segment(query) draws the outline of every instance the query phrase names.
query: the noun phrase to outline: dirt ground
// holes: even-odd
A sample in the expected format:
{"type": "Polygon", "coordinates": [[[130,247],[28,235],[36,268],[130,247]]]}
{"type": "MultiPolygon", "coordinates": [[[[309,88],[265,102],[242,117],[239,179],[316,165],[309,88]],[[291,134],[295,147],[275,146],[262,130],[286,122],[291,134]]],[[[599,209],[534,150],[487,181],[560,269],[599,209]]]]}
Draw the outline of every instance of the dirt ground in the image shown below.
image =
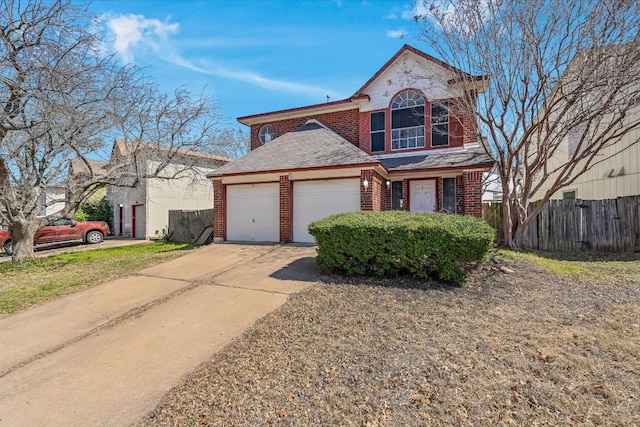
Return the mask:
{"type": "Polygon", "coordinates": [[[139,426],[175,426],[352,425],[365,426],[454,425],[583,426],[602,425],[629,426],[640,425],[640,256],[624,262],[610,262],[606,259],[563,264],[567,274],[556,274],[527,258],[518,256],[489,260],[462,288],[402,279],[386,280],[330,278],[290,298],[288,304],[259,322],[168,394],[154,411],[142,420],[139,426]],[[512,272],[500,271],[499,266],[507,266],[512,272]]]}

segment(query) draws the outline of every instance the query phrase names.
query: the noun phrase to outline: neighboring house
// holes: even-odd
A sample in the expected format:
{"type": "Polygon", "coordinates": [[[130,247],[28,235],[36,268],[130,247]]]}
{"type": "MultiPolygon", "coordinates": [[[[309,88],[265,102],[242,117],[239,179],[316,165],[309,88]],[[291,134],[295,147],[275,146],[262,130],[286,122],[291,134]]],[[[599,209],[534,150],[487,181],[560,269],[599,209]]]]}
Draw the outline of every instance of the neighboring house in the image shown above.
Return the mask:
{"type": "MultiPolygon", "coordinates": [[[[48,186],[38,198],[37,203],[41,210],[37,216],[42,217],[54,214],[64,209],[67,203],[67,186],[48,186]]],[[[94,170],[98,170],[106,165],[106,162],[95,160],[83,160],[75,156],[69,162],[68,177],[72,177],[80,175],[84,173],[88,173],[90,168],[94,170]]],[[[69,184],[65,180],[64,185],[69,184]]]]}
{"type": "Polygon", "coordinates": [[[214,231],[216,240],[283,242],[314,242],[306,227],[312,221],[336,213],[361,210],[406,210],[418,212],[444,211],[481,217],[482,175],[494,166],[477,140],[477,127],[474,117],[453,117],[456,110],[455,86],[461,76],[478,83],[475,91],[483,91],[483,78],[468,75],[412,47],[406,45],[350,98],[321,104],[242,117],[237,121],[251,127],[251,150],[249,154],[218,169],[211,175],[214,191],[214,231]]]}
{"type": "MultiPolygon", "coordinates": [[[[620,197],[640,195],[640,143],[640,129],[627,133],[616,143],[605,148],[599,153],[595,162],[587,171],[568,186],[555,193],[550,199],[576,200],[574,199],[593,200],[613,199],[620,197]]],[[[571,133],[563,141],[557,155],[566,157],[562,161],[567,161],[575,151],[575,133],[571,133]]],[[[550,178],[537,193],[535,200],[541,197],[549,186],[552,180],[550,178]]],[[[635,118],[630,117],[630,120],[638,120],[640,109],[634,111],[635,118]]],[[[554,159],[549,163],[553,166],[559,159],[554,159]]]]}
{"type": "Polygon", "coordinates": [[[47,186],[37,199],[37,204],[41,209],[37,217],[44,217],[58,212],[64,209],[66,205],[66,188],[59,186],[47,186]]]}
{"type": "Polygon", "coordinates": [[[502,202],[502,187],[499,174],[494,171],[483,174],[483,187],[482,202],[502,202]]]}
{"type": "MultiPolygon", "coordinates": [[[[567,94],[568,100],[561,98],[547,102],[554,107],[549,114],[548,123],[567,122],[572,124],[571,128],[559,126],[567,134],[562,136],[556,131],[551,131],[559,140],[557,148],[550,157],[544,170],[549,171],[549,177],[531,199],[540,200],[559,176],[556,171],[572,159],[576,161],[575,172],[583,169],[585,162],[583,155],[587,147],[599,145],[607,141],[604,147],[595,157],[586,171],[572,182],[552,195],[551,199],[581,200],[601,200],[640,195],[640,87],[637,78],[629,80],[628,75],[640,75],[640,64],[629,59],[637,55],[637,45],[610,45],[587,50],[576,55],[558,85],[558,92],[567,94]],[[624,70],[617,75],[611,71],[611,67],[618,67],[619,60],[624,70]],[[591,75],[601,76],[593,82],[589,79],[591,75]],[[581,87],[583,81],[592,82],[581,87]],[[572,87],[577,85],[579,90],[572,87]]],[[[570,172],[565,178],[572,179],[570,172]]]]}
{"type": "MultiPolygon", "coordinates": [[[[107,187],[107,199],[114,208],[113,235],[146,239],[162,236],[163,231],[168,231],[168,210],[195,210],[210,209],[213,196],[211,184],[205,176],[230,161],[227,158],[188,150],[178,150],[180,154],[165,168],[162,177],[140,179],[135,187],[121,187],[111,185],[107,187]],[[175,178],[174,173],[184,169],[184,165],[196,165],[175,178]]],[[[146,172],[156,167],[158,161],[153,154],[157,149],[142,150],[138,158],[138,168],[146,172]]],[[[129,149],[128,144],[121,140],[115,140],[110,161],[117,163],[117,159],[128,154],[129,149]]]]}

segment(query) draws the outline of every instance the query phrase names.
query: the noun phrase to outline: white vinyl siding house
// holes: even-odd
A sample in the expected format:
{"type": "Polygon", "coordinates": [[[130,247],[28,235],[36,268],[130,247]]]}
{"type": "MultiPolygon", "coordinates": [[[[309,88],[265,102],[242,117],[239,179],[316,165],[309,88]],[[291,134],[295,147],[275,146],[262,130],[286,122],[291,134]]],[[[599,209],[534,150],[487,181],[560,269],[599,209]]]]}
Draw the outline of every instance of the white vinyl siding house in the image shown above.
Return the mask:
{"type": "MultiPolygon", "coordinates": [[[[184,167],[176,163],[167,165],[159,178],[152,178],[140,179],[136,187],[107,186],[107,199],[111,204],[114,213],[113,234],[119,236],[146,239],[162,236],[163,230],[168,231],[168,210],[198,210],[211,209],[213,205],[213,190],[207,176],[229,160],[208,155],[202,155],[199,165],[190,170],[179,173],[184,167]]],[[[157,162],[147,159],[142,159],[140,167],[148,171],[155,170],[157,162]]]]}

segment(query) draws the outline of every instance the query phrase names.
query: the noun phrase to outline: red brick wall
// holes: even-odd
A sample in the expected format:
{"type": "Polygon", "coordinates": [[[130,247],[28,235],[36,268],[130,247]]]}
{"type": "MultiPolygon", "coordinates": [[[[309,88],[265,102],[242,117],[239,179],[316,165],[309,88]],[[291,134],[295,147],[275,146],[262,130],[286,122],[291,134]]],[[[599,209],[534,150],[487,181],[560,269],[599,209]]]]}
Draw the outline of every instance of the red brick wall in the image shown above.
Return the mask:
{"type": "Polygon", "coordinates": [[[465,210],[465,204],[464,206],[465,201],[464,182],[462,175],[456,177],[455,189],[456,195],[456,214],[464,214],[465,210]]]}
{"type": "Polygon", "coordinates": [[[361,199],[361,210],[379,211],[384,210],[389,210],[391,206],[391,199],[390,190],[387,189],[385,178],[377,172],[370,170],[363,170],[361,173],[360,185],[361,199]],[[368,187],[365,191],[364,184],[365,178],[369,182],[368,187]]]}
{"type": "Polygon", "coordinates": [[[360,180],[360,194],[361,200],[360,205],[360,209],[364,211],[369,211],[373,210],[373,189],[372,180],[373,171],[369,170],[362,170],[360,180]],[[369,184],[365,190],[364,184],[365,178],[369,184]]]}
{"type": "Polygon", "coordinates": [[[459,147],[463,145],[464,141],[465,129],[464,124],[466,117],[463,115],[461,110],[455,102],[451,100],[450,104],[449,127],[449,143],[448,147],[459,147]]]}
{"type": "Polygon", "coordinates": [[[390,209],[387,207],[390,203],[390,196],[386,186],[386,179],[381,175],[377,172],[372,172],[372,194],[373,198],[372,203],[372,210],[377,211],[386,210],[390,209]]]}
{"type": "Polygon", "coordinates": [[[287,175],[280,176],[279,190],[280,194],[279,198],[280,208],[279,206],[280,214],[280,242],[292,242],[292,183],[287,175]]]}
{"type": "Polygon", "coordinates": [[[277,137],[295,129],[303,125],[310,119],[315,119],[347,140],[358,147],[360,136],[360,114],[358,109],[334,112],[322,114],[311,114],[307,116],[269,122],[269,121],[251,126],[250,137],[252,151],[262,145],[258,138],[259,129],[266,124],[271,124],[274,128],[277,137]]]}
{"type": "Polygon", "coordinates": [[[405,211],[409,211],[410,204],[409,189],[409,180],[404,178],[402,186],[403,202],[403,208],[405,211]]]}
{"type": "Polygon", "coordinates": [[[442,211],[443,201],[443,178],[439,176],[436,180],[436,212],[438,212],[442,211]]]}
{"type": "Polygon", "coordinates": [[[391,185],[387,186],[387,180],[380,175],[376,174],[380,177],[381,185],[380,206],[380,210],[391,210],[391,185]]]}
{"type": "Polygon", "coordinates": [[[218,241],[224,239],[225,201],[224,187],[220,179],[212,179],[213,187],[213,202],[214,216],[213,220],[214,230],[214,239],[218,241]]]}
{"type": "Polygon", "coordinates": [[[460,114],[463,127],[464,131],[463,140],[464,143],[473,143],[478,141],[477,120],[474,114],[468,111],[460,114]]]}
{"type": "Polygon", "coordinates": [[[371,153],[370,128],[370,116],[371,112],[361,112],[360,115],[359,127],[361,130],[359,137],[359,146],[364,152],[371,153]]]}
{"type": "Polygon", "coordinates": [[[482,217],[482,172],[464,172],[463,178],[464,182],[464,208],[465,206],[464,214],[471,215],[478,217],[482,217]]]}

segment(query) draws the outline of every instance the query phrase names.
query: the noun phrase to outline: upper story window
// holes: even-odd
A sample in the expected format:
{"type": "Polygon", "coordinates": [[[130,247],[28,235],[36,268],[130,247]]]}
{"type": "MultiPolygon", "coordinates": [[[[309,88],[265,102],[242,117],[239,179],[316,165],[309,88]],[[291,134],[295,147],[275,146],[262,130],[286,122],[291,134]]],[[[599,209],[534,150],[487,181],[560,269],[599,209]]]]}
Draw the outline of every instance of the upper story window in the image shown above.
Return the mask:
{"type": "Polygon", "coordinates": [[[415,90],[407,90],[398,94],[394,99],[391,106],[391,127],[392,125],[391,140],[392,150],[398,150],[425,147],[425,100],[421,93],[415,90]]]}
{"type": "Polygon", "coordinates": [[[444,102],[436,104],[437,103],[431,104],[431,145],[432,147],[449,145],[449,118],[448,103],[444,102]]]}
{"type": "Polygon", "coordinates": [[[275,138],[275,130],[273,126],[269,124],[262,126],[259,131],[258,136],[259,139],[262,144],[269,142],[275,138]]]}
{"type": "Polygon", "coordinates": [[[371,152],[380,152],[385,151],[385,112],[383,111],[371,113],[370,118],[371,144],[371,152]]]}

